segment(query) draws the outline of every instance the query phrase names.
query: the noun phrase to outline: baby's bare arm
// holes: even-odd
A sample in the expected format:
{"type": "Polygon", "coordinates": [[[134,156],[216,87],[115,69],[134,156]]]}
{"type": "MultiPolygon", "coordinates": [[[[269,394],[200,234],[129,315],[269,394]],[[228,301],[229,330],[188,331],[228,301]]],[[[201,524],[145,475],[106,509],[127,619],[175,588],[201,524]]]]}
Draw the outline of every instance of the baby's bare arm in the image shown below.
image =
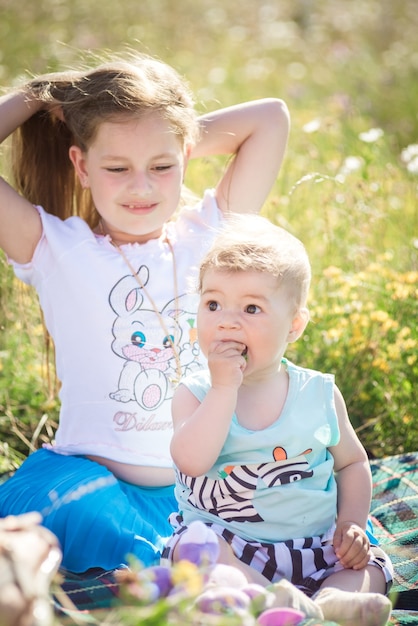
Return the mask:
{"type": "Polygon", "coordinates": [[[335,404],[339,421],[340,433],[340,443],[331,449],[335,462],[335,467],[338,490],[338,503],[337,526],[334,536],[334,545],[336,553],[345,568],[361,569],[367,565],[370,546],[368,538],[365,532],[370,507],[372,492],[372,484],[371,473],[367,454],[356,434],[349,420],[344,400],[339,390],[335,387],[335,404]]]}
{"type": "Polygon", "coordinates": [[[242,382],[242,372],[246,365],[246,361],[242,354],[244,348],[243,344],[232,341],[228,342],[215,342],[209,347],[208,360],[212,385],[201,403],[187,388],[182,385],[177,389],[172,402],[172,411],[174,432],[171,444],[171,453],[174,461],[179,470],[190,476],[199,476],[207,472],[214,464],[226,439],[230,426],[231,420],[236,408],[238,389],[242,382]]]}

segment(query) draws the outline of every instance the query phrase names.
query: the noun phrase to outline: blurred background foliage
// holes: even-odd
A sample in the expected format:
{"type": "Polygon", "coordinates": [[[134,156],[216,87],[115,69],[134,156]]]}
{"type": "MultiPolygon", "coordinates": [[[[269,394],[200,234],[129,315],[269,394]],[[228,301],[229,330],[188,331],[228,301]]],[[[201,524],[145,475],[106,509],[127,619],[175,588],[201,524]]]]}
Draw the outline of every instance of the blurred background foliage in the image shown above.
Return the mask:
{"type": "MultiPolygon", "coordinates": [[[[271,95],[284,98],[292,115],[292,128],[286,160],[263,213],[304,240],[312,260],[314,273],[311,301],[312,320],[303,339],[290,347],[288,356],[303,365],[333,372],[347,402],[351,418],[371,457],[418,450],[417,406],[418,170],[418,13],[415,0],[243,0],[237,4],[223,0],[122,0],[118,2],[75,0],[0,0],[0,86],[6,89],[30,75],[72,67],[102,51],[122,51],[128,47],[156,56],[173,65],[191,83],[199,112],[271,95]]],[[[47,377],[44,334],[32,292],[15,282],[3,256],[0,263],[0,471],[16,467],[30,450],[51,439],[58,420],[57,383],[47,377]]],[[[221,158],[190,164],[186,182],[196,193],[214,184],[224,163],[221,158]]],[[[1,170],[7,174],[8,153],[2,150],[1,170]]]]}

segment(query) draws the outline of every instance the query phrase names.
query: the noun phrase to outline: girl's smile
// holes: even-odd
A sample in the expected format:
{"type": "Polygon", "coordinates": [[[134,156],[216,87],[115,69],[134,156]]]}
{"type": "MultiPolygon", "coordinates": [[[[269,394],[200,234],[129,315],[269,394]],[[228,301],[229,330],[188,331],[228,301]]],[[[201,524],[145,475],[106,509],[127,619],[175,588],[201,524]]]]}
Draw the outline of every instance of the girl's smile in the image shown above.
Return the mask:
{"type": "Polygon", "coordinates": [[[143,215],[153,211],[158,207],[158,203],[148,203],[146,204],[123,204],[122,206],[128,211],[136,215],[143,215]]]}

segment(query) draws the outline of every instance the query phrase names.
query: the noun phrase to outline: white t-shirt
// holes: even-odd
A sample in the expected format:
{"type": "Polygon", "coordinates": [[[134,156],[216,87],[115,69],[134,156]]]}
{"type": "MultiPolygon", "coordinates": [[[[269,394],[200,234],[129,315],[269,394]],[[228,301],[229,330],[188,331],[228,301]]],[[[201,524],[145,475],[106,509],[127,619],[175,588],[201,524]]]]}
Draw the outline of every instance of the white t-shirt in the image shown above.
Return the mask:
{"type": "Polygon", "coordinates": [[[197,344],[196,319],[198,299],[195,280],[200,259],[211,243],[222,220],[222,214],[216,203],[213,190],[208,190],[196,206],[182,209],[177,219],[167,224],[166,233],[174,251],[177,280],[177,294],[173,271],[173,255],[164,237],[151,240],[144,244],[129,244],[122,246],[124,253],[141,279],[160,314],[156,314],[152,304],[133,276],[126,262],[107,237],[95,235],[83,220],[75,216],[63,221],[39,208],[43,226],[43,235],[29,264],[21,265],[11,261],[17,276],[25,282],[34,286],[39,297],[46,325],[55,343],[57,373],[62,385],[60,392],[61,407],[59,424],[53,449],[58,453],[99,455],[123,463],[165,468],[172,467],[169,446],[172,434],[171,402],[176,374],[176,359],[170,342],[166,341],[160,318],[164,319],[166,330],[175,337],[183,375],[199,370],[205,363],[197,344]]]}

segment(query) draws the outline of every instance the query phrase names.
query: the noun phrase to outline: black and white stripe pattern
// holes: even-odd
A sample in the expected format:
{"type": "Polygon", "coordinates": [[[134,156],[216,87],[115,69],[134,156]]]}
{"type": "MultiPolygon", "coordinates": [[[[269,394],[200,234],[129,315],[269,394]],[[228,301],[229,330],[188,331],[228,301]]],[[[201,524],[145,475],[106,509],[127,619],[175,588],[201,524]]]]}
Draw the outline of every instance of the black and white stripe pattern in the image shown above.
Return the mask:
{"type": "Polygon", "coordinates": [[[313,473],[304,457],[299,457],[290,461],[280,461],[251,465],[233,466],[224,470],[220,478],[216,480],[203,476],[193,478],[177,471],[178,484],[182,485],[189,490],[188,503],[197,508],[208,512],[227,522],[260,522],[264,521],[255,508],[253,502],[254,493],[259,485],[269,488],[291,483],[312,476],[313,473]]]}

